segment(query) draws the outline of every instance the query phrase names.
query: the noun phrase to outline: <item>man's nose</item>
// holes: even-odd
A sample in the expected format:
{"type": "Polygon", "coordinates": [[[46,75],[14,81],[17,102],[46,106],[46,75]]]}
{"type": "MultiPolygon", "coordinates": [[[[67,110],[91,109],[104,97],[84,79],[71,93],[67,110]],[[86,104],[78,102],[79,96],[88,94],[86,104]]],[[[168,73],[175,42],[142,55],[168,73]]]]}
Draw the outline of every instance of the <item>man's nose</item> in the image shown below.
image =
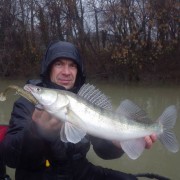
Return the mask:
{"type": "Polygon", "coordinates": [[[67,66],[64,66],[63,71],[64,74],[69,74],[70,73],[70,69],[69,66],[65,65],[67,66]]]}

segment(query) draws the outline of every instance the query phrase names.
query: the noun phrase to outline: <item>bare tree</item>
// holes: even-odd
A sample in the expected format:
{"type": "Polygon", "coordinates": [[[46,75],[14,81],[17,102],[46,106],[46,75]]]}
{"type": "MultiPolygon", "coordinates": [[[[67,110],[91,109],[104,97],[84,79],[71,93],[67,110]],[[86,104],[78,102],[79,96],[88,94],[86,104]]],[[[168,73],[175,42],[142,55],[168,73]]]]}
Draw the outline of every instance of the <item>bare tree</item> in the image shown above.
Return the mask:
{"type": "MultiPolygon", "coordinates": [[[[86,67],[89,73],[98,73],[110,72],[116,76],[122,76],[127,79],[140,79],[141,75],[149,72],[154,74],[163,72],[166,68],[178,63],[178,60],[170,61],[172,52],[178,58],[180,36],[179,9],[179,1],[175,0],[160,0],[156,1],[152,0],[88,0],[86,1],[80,0],[0,0],[0,73],[3,75],[9,75],[14,73],[21,74],[30,74],[32,70],[36,71],[42,54],[45,48],[50,41],[58,39],[70,41],[76,44],[86,59],[86,67]]],[[[179,69],[175,66],[172,68],[179,69]]]]}

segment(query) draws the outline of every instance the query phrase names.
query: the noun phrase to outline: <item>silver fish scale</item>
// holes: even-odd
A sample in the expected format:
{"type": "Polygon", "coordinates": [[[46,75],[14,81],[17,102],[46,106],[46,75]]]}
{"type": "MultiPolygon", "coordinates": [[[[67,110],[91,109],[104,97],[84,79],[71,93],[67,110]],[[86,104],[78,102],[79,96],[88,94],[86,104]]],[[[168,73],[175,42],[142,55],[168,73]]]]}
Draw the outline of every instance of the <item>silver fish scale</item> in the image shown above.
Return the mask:
{"type": "Polygon", "coordinates": [[[112,105],[109,98],[98,89],[95,88],[95,86],[91,85],[88,83],[89,84],[84,84],[81,88],[78,93],[79,96],[85,99],[93,104],[105,109],[110,110],[112,110],[112,105]]]}

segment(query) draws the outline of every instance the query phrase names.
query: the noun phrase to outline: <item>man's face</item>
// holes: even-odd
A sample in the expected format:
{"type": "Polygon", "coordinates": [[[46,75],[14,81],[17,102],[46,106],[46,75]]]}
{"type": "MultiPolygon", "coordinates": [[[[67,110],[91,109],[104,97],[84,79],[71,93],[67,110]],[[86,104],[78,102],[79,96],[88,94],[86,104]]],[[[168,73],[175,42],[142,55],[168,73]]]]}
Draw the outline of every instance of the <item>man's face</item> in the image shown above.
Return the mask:
{"type": "Polygon", "coordinates": [[[50,75],[50,80],[58,85],[65,87],[67,89],[71,89],[74,85],[76,80],[77,72],[77,65],[71,60],[63,58],[64,59],[59,59],[52,65],[50,75]]]}

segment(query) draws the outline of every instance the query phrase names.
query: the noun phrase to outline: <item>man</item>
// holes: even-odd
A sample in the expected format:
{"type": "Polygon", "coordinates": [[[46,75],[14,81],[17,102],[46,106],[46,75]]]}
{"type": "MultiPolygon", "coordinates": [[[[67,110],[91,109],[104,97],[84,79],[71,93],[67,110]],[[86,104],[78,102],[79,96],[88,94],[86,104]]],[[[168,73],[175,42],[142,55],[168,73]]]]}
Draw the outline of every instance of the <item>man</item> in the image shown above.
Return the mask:
{"type": "MultiPolygon", "coordinates": [[[[132,175],[95,166],[86,159],[86,155],[90,147],[90,143],[92,144],[93,148],[97,155],[104,159],[112,159],[121,157],[123,151],[116,142],[112,142],[94,137],[88,135],[76,144],[62,142],[59,137],[59,133],[61,126],[61,121],[53,117],[44,110],[40,110],[24,98],[21,98],[15,102],[10,121],[9,129],[3,142],[3,148],[4,158],[7,165],[13,168],[16,168],[16,180],[72,180],[106,180],[127,179],[132,180],[137,178],[132,175]]],[[[80,88],[84,83],[85,79],[82,61],[79,53],[74,45],[68,42],[57,41],[57,42],[53,43],[48,47],[42,62],[41,82],[37,82],[31,81],[29,82],[40,86],[57,89],[62,89],[77,93],[80,88]]],[[[156,135],[150,137],[146,137],[147,148],[151,147],[152,143],[156,140],[156,135]]]]}

